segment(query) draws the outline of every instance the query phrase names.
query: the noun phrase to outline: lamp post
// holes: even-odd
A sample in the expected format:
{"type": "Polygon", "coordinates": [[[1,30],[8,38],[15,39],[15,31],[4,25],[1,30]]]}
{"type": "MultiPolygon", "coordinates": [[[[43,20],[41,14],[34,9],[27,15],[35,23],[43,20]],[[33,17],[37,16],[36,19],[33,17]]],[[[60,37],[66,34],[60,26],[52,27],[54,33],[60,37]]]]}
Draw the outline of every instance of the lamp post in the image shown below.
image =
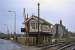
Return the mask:
{"type": "MultiPolygon", "coordinates": [[[[10,12],[14,14],[14,35],[16,35],[16,11],[9,10],[8,12],[10,12]]],[[[16,38],[15,36],[14,38],[16,38]]]]}

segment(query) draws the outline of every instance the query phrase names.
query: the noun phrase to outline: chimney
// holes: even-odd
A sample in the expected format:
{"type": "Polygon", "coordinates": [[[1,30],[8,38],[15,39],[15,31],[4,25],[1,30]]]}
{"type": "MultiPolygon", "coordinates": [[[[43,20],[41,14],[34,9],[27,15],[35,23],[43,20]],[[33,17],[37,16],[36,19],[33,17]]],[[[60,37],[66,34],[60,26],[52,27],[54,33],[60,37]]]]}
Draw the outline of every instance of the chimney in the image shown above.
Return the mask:
{"type": "Polygon", "coordinates": [[[26,21],[26,17],[25,8],[23,10],[24,21],[26,21]]]}
{"type": "Polygon", "coordinates": [[[62,20],[60,20],[60,25],[62,25],[62,20]]]}
{"type": "Polygon", "coordinates": [[[28,19],[28,12],[27,14],[27,18],[25,19],[28,19]]]}

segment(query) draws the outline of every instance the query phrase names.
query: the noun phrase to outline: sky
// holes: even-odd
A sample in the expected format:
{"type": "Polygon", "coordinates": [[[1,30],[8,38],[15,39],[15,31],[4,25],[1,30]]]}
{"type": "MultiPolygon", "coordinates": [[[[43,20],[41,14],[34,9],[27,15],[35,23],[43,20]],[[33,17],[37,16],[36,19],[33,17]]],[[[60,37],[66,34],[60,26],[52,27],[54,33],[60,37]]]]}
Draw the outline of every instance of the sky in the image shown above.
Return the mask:
{"type": "Polygon", "coordinates": [[[37,4],[39,1],[40,5],[40,17],[53,24],[59,23],[60,19],[63,21],[63,25],[67,27],[66,28],[70,31],[75,32],[75,23],[74,25],[75,17],[75,0],[0,0],[0,32],[7,32],[7,26],[9,30],[9,32],[14,32],[14,21],[15,15],[14,17],[15,14],[12,12],[8,12],[9,10],[14,11],[16,12],[16,24],[17,22],[16,27],[16,31],[17,33],[21,33],[20,30],[21,27],[23,27],[23,24],[22,24],[24,20],[22,19],[24,18],[23,15],[23,8],[26,8],[26,15],[28,12],[29,18],[32,14],[37,16],[37,4]]]}

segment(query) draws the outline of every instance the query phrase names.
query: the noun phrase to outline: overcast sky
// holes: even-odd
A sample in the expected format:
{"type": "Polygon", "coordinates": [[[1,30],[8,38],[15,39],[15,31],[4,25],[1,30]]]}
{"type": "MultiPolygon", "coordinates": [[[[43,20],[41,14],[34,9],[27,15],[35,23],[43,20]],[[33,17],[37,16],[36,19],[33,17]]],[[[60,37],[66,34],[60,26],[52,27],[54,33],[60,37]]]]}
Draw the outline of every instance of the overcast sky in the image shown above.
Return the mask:
{"type": "Polygon", "coordinates": [[[40,17],[48,21],[53,24],[58,23],[59,23],[60,19],[62,19],[64,27],[65,25],[66,27],[69,31],[75,32],[75,23],[74,25],[75,17],[75,0],[0,0],[0,32],[7,32],[7,28],[6,27],[7,25],[10,30],[10,32],[13,32],[14,30],[14,13],[10,13],[8,12],[9,10],[16,11],[16,16],[17,20],[16,18],[17,26],[16,24],[17,29],[17,33],[20,33],[20,29],[23,25],[22,26],[23,20],[23,8],[26,8],[26,14],[27,12],[30,17],[32,14],[33,14],[37,16],[37,4],[39,1],[40,5],[40,17]]]}

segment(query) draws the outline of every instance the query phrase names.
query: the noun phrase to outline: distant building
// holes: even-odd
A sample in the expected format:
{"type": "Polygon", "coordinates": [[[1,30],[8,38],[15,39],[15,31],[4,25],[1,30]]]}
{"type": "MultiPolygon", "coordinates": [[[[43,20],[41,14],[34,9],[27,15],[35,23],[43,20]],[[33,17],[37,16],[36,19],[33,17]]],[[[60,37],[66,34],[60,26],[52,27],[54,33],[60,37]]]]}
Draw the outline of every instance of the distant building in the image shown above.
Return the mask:
{"type": "Polygon", "coordinates": [[[62,20],[60,20],[60,24],[57,24],[53,25],[52,30],[53,37],[62,38],[64,35],[64,33],[65,35],[68,31],[62,23],[62,20]]]}

